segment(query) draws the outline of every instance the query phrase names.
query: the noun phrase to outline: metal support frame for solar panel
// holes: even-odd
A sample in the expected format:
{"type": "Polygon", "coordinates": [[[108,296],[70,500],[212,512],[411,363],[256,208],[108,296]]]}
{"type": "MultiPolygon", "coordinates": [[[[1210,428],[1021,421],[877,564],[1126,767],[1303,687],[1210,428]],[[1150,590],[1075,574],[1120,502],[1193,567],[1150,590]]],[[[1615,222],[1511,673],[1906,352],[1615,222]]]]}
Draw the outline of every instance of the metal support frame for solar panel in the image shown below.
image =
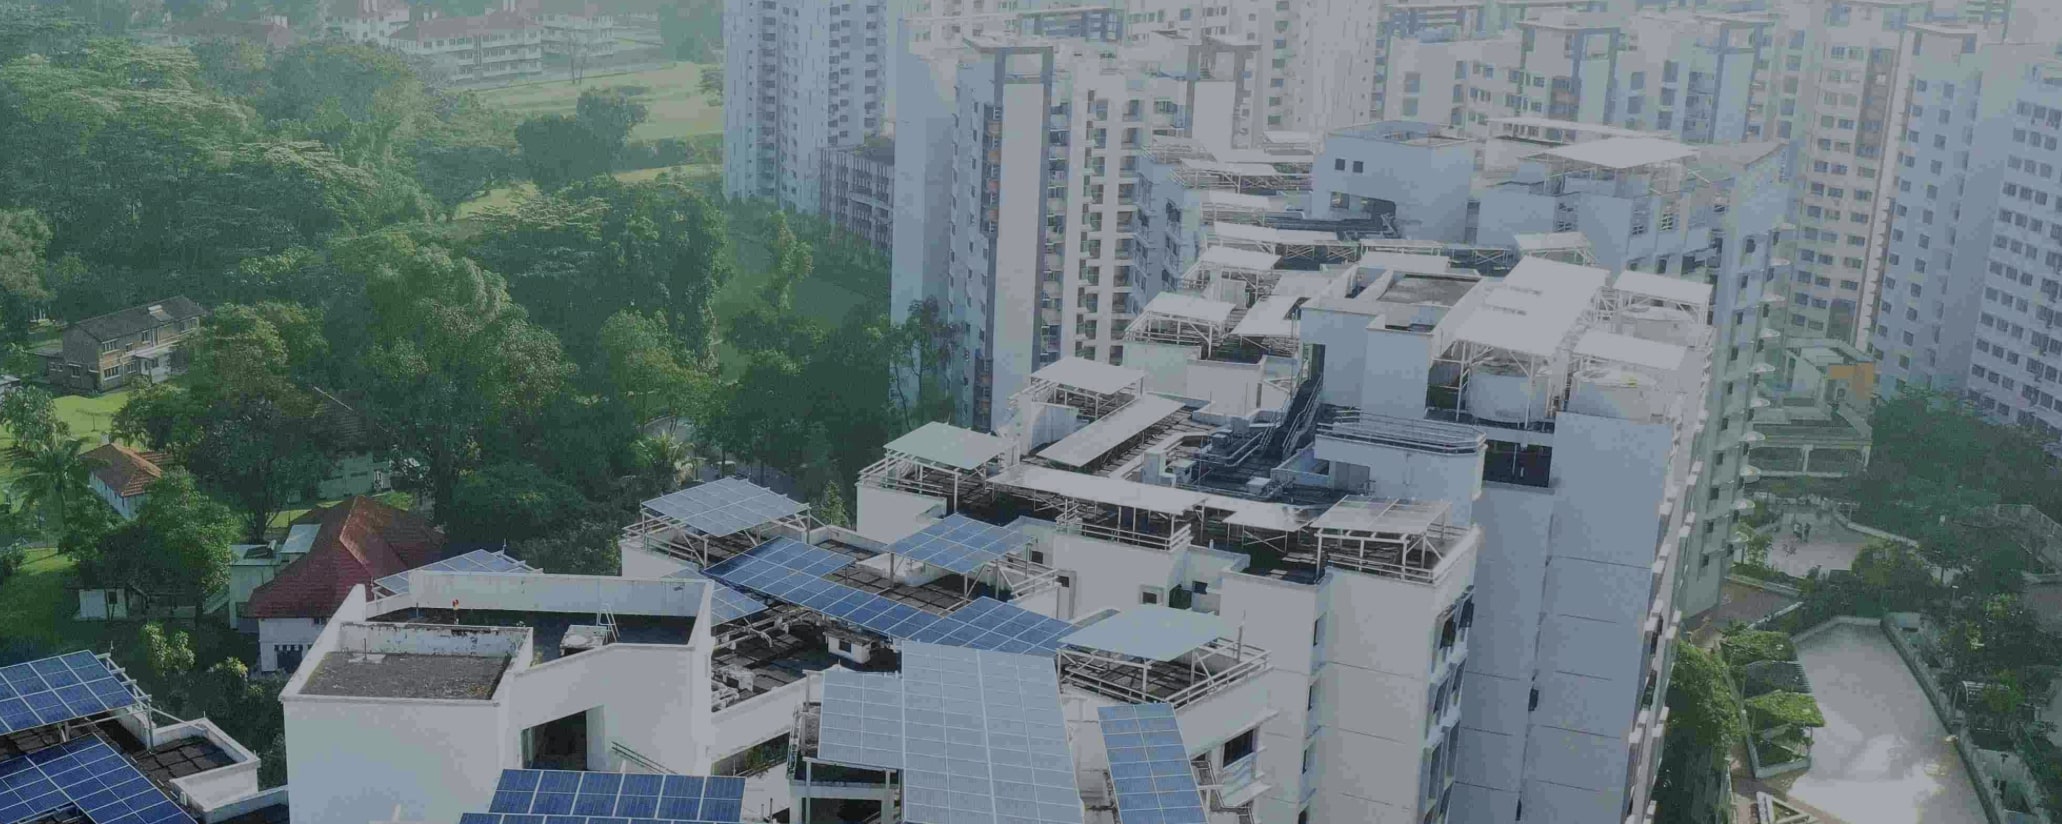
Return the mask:
{"type": "Polygon", "coordinates": [[[533,816],[571,817],[585,824],[599,824],[604,820],[634,819],[717,824],[729,824],[741,821],[745,781],[738,777],[516,769],[503,770],[485,813],[468,813],[460,817],[462,824],[510,824],[534,820],[533,816]]]}
{"type": "Polygon", "coordinates": [[[741,478],[727,477],[683,489],[648,501],[640,507],[640,519],[624,529],[625,538],[636,540],[644,550],[677,557],[706,566],[745,549],[784,531],[807,536],[813,521],[809,504],[798,502],[741,478]]]}
{"type": "Polygon", "coordinates": [[[1203,799],[1172,707],[1164,704],[1106,706],[1097,709],[1109,762],[1111,783],[1121,824],[1207,824],[1203,799]]]}
{"type": "MultiPolygon", "coordinates": [[[[1046,658],[916,643],[905,647],[899,675],[826,673],[825,699],[842,698],[843,688],[870,689],[900,698],[899,706],[878,705],[878,711],[859,711],[878,723],[857,725],[861,737],[846,739],[863,747],[818,739],[816,755],[805,755],[797,820],[810,820],[813,803],[813,767],[821,763],[887,771],[891,797],[900,801],[901,821],[918,824],[1001,821],[1077,824],[1084,819],[1056,678],[1046,658]],[[965,751],[965,757],[943,757],[947,740],[965,751]],[[897,689],[880,688],[886,680],[894,680],[897,689]]],[[[824,721],[843,724],[836,710],[825,704],[824,721]]]]}
{"type": "Polygon", "coordinates": [[[769,609],[768,605],[720,582],[709,578],[698,568],[690,566],[663,577],[703,581],[715,589],[710,599],[714,624],[724,624],[761,613],[769,609]]]}
{"type": "Polygon", "coordinates": [[[82,650],[0,668],[0,734],[65,723],[139,705],[144,702],[132,679],[108,658],[82,650]]]}
{"type": "Polygon", "coordinates": [[[523,574],[533,573],[539,571],[525,562],[510,556],[503,551],[482,549],[469,552],[399,573],[378,579],[373,584],[376,597],[393,596],[407,593],[409,586],[409,573],[419,570],[436,571],[523,574]]]}
{"type": "Polygon", "coordinates": [[[67,808],[76,809],[94,824],[194,824],[194,819],[107,741],[97,736],[73,739],[0,763],[0,821],[27,821],[67,808]]]}

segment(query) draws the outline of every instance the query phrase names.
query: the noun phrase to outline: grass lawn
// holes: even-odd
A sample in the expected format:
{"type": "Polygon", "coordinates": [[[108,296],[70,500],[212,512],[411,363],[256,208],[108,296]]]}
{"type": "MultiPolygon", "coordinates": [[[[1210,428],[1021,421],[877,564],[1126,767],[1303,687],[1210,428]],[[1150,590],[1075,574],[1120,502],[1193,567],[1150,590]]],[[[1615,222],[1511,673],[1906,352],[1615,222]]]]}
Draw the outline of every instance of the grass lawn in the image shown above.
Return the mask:
{"type": "MultiPolygon", "coordinates": [[[[58,419],[68,425],[73,437],[87,440],[89,449],[99,445],[111,430],[113,417],[127,401],[130,392],[124,390],[96,396],[65,395],[56,397],[53,403],[58,419]]],[[[0,459],[0,486],[13,478],[14,470],[7,461],[0,459]]],[[[13,436],[9,433],[0,430],[0,452],[13,446],[13,436]]]]}
{"type": "Polygon", "coordinates": [[[553,81],[505,87],[477,92],[483,101],[523,116],[572,113],[581,92],[590,88],[600,89],[621,86],[644,87],[637,99],[649,108],[649,117],[632,132],[632,139],[686,138],[693,135],[719,132],[723,129],[721,106],[711,104],[698,87],[703,66],[689,63],[677,63],[662,69],[612,75],[590,74],[578,85],[565,81],[553,81]]]}
{"type": "MultiPolygon", "coordinates": [[[[68,587],[73,561],[51,549],[28,549],[25,567],[0,585],[0,638],[10,642],[9,653],[46,655],[77,650],[112,651],[118,663],[140,675],[149,667],[140,637],[141,621],[74,621],[78,597],[68,587]]],[[[219,615],[202,618],[198,625],[187,619],[167,619],[161,623],[168,629],[190,633],[197,660],[208,663],[230,656],[252,661],[256,644],[229,628],[219,615]]]]}

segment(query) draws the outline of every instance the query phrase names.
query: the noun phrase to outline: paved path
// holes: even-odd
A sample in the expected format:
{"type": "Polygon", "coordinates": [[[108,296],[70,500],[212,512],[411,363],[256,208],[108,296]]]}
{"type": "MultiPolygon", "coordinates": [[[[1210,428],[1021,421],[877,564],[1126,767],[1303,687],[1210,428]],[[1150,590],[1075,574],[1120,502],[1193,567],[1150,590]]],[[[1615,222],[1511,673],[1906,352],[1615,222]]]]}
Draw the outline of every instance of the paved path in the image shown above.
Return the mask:
{"type": "Polygon", "coordinates": [[[1958,824],[1984,821],[1981,805],[1955,750],[1917,683],[1890,643],[1876,627],[1837,626],[1805,640],[1798,653],[1829,725],[1815,732],[1811,768],[1793,780],[1787,795],[1856,824],[1958,824]]]}
{"type": "Polygon", "coordinates": [[[1816,566],[1826,571],[1851,569],[1855,558],[1868,541],[1868,537],[1841,526],[1827,517],[1821,516],[1815,519],[1805,519],[1812,524],[1810,540],[1801,541],[1791,535],[1787,520],[1774,532],[1775,542],[1769,552],[1770,565],[1783,572],[1803,578],[1816,566]],[[1786,543],[1795,543],[1795,552],[1783,548],[1786,543]]]}

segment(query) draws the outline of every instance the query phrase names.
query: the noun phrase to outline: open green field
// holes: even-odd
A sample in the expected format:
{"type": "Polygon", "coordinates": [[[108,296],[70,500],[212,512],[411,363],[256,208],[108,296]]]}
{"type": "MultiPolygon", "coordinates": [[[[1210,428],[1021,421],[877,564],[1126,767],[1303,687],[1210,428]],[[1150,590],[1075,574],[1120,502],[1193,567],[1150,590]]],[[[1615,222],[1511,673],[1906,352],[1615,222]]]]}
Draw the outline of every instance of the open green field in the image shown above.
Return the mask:
{"type": "Polygon", "coordinates": [[[722,110],[703,95],[699,86],[703,66],[689,63],[676,63],[667,68],[620,74],[588,74],[579,85],[562,80],[511,86],[477,92],[482,101],[526,117],[547,114],[572,114],[581,91],[588,89],[627,86],[644,88],[636,98],[650,109],[648,118],[632,132],[632,139],[684,138],[700,134],[718,133],[722,130],[722,110]]]}
{"type": "MultiPolygon", "coordinates": [[[[87,440],[88,448],[100,445],[112,428],[112,419],[127,401],[130,392],[125,390],[92,397],[73,395],[57,396],[53,403],[58,419],[69,426],[71,437],[87,440]]],[[[0,486],[3,486],[15,476],[12,467],[5,459],[5,452],[14,445],[12,434],[0,430],[0,486]]]]}

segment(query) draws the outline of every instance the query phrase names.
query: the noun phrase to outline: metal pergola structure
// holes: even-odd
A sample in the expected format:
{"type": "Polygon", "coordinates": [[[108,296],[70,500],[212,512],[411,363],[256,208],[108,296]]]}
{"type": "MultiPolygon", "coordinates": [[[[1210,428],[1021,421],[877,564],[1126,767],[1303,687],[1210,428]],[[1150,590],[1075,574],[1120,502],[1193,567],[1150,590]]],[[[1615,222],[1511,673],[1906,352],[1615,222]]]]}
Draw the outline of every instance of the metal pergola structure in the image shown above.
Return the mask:
{"type": "Polygon", "coordinates": [[[647,506],[641,507],[639,519],[624,529],[624,539],[636,541],[645,550],[691,561],[704,567],[748,550],[785,532],[800,537],[807,536],[816,523],[806,503],[797,514],[768,521],[753,527],[721,535],[706,533],[678,519],[659,512],[647,506]]]}
{"type": "Polygon", "coordinates": [[[1189,188],[1230,190],[1245,193],[1267,193],[1306,190],[1310,188],[1310,176],[1307,161],[1300,170],[1284,170],[1280,165],[1298,165],[1294,163],[1277,164],[1263,161],[1227,163],[1195,157],[1186,157],[1176,162],[1173,171],[1175,178],[1189,188]]]}
{"type": "Polygon", "coordinates": [[[1271,266],[1262,268],[1220,258],[1215,260],[1200,256],[1179,278],[1179,288],[1185,291],[1200,292],[1213,283],[1229,280],[1243,283],[1254,300],[1269,296],[1284,272],[1271,266]]]}
{"type": "Polygon", "coordinates": [[[1027,381],[1026,386],[1013,396],[1011,402],[1013,407],[1022,408],[1023,404],[1031,402],[1051,403],[1071,407],[1079,411],[1090,421],[1097,420],[1126,405],[1144,393],[1143,378],[1130,385],[1111,393],[1104,393],[1038,377],[1035,373],[1027,381]]]}
{"type": "Polygon", "coordinates": [[[1001,456],[971,471],[926,460],[890,450],[881,459],[861,470],[858,481],[861,485],[941,498],[947,501],[947,514],[959,512],[963,501],[985,499],[985,480],[1010,461],[1009,455],[1001,456]]]}
{"type": "Polygon", "coordinates": [[[1125,339],[1131,341],[1200,346],[1204,358],[1208,358],[1212,350],[1225,340],[1234,321],[1219,323],[1187,316],[1153,311],[1149,305],[1130,323],[1125,332],[1125,339]]]}
{"type": "Polygon", "coordinates": [[[1267,669],[1267,652],[1233,639],[1216,639],[1169,662],[1105,651],[1069,646],[1059,649],[1058,664],[1061,681],[1131,704],[1165,703],[1178,708],[1209,698],[1246,679],[1267,669]]]}
{"type": "Polygon", "coordinates": [[[1385,500],[1353,496],[1340,502],[1311,525],[1317,540],[1315,563],[1321,569],[1329,565],[1426,584],[1434,580],[1448,545],[1465,531],[1448,525],[1451,505],[1445,501],[1385,500]]]}

